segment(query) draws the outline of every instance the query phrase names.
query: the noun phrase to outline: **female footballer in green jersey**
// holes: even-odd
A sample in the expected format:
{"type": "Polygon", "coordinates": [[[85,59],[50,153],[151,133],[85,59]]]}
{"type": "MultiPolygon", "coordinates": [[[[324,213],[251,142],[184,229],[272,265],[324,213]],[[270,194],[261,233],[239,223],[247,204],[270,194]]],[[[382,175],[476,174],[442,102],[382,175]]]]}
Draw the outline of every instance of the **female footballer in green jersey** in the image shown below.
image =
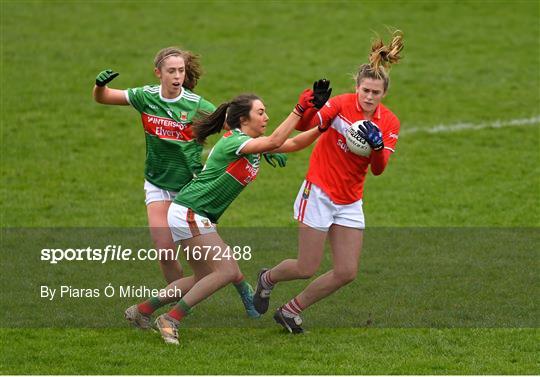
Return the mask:
{"type": "MultiPolygon", "coordinates": [[[[169,209],[168,220],[175,242],[180,243],[187,256],[194,275],[174,282],[161,291],[159,295],[127,309],[133,314],[131,322],[140,327],[146,326],[150,321],[150,315],[159,308],[171,302],[179,301],[169,312],[157,317],[155,323],[166,343],[178,344],[178,326],[183,317],[191,313],[191,308],[224,286],[240,278],[241,274],[237,261],[230,248],[217,233],[215,225],[220,217],[232,202],[248,184],[256,178],[259,168],[261,154],[278,148],[286,141],[306,109],[313,107],[321,108],[330,96],[329,81],[320,80],[314,84],[314,90],[305,90],[300,96],[299,101],[295,108],[270,136],[264,137],[268,119],[263,102],[256,95],[241,95],[229,102],[222,104],[214,113],[195,123],[194,128],[197,139],[201,144],[211,134],[219,132],[223,129],[228,130],[213,148],[203,169],[197,177],[182,189],[169,209]],[[180,300],[176,292],[183,292],[180,300]],[[184,294],[186,285],[191,289],[184,294]],[[192,287],[190,279],[194,279],[195,283],[192,287]]],[[[305,138],[304,134],[290,140],[305,138]]]]}
{"type": "MultiPolygon", "coordinates": [[[[113,89],[106,86],[119,74],[110,70],[103,71],[97,77],[93,93],[95,100],[99,103],[111,105],[132,105],[141,115],[146,141],[145,185],[147,213],[150,231],[157,250],[174,250],[174,244],[167,220],[168,209],[177,193],[197,175],[202,168],[201,159],[202,146],[194,139],[191,127],[192,121],[196,116],[212,113],[215,109],[214,105],[193,92],[202,71],[196,54],[174,47],[168,47],[159,51],[154,60],[154,72],[160,81],[160,85],[152,85],[124,90],[113,89]]],[[[183,276],[181,264],[170,255],[163,253],[160,257],[160,267],[168,284],[179,279],[183,276]]],[[[249,316],[259,317],[252,304],[253,289],[242,279],[235,284],[249,316]]]]}

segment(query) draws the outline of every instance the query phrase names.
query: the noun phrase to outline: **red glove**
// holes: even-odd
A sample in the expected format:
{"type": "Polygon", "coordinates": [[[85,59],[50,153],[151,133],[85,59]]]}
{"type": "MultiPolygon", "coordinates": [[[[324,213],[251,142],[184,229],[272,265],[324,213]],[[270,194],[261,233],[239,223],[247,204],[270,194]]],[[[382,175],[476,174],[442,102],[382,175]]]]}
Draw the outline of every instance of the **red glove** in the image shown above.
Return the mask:
{"type": "Polygon", "coordinates": [[[318,111],[319,110],[314,107],[313,107],[306,109],[302,117],[299,121],[295,127],[296,130],[301,131],[306,131],[316,126],[318,122],[318,118],[314,118],[318,111]]]}
{"type": "Polygon", "coordinates": [[[301,117],[302,117],[305,111],[310,108],[313,108],[314,106],[313,102],[312,102],[314,98],[314,94],[312,89],[306,89],[300,94],[298,102],[295,107],[294,112],[301,117]]]}

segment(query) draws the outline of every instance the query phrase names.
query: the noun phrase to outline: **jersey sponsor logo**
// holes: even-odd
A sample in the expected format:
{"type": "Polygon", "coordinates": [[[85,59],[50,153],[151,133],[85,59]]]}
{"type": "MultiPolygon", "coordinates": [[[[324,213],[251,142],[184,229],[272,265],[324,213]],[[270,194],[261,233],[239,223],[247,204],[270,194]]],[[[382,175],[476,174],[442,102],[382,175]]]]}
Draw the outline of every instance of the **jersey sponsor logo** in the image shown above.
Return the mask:
{"type": "Polygon", "coordinates": [[[346,141],[341,138],[338,138],[337,143],[338,147],[346,153],[348,153],[350,150],[346,143],[346,141]]]}
{"type": "Polygon", "coordinates": [[[258,173],[259,169],[259,164],[260,156],[255,159],[253,164],[245,157],[230,163],[226,170],[226,172],[241,184],[241,185],[246,186],[255,179],[258,173]]]}
{"type": "Polygon", "coordinates": [[[161,139],[171,140],[188,141],[193,140],[193,134],[189,125],[174,121],[172,119],[155,116],[142,113],[142,120],[144,127],[146,133],[157,136],[161,139]]]}
{"type": "Polygon", "coordinates": [[[398,135],[394,133],[390,133],[389,136],[389,137],[397,140],[398,139],[398,135]]]}

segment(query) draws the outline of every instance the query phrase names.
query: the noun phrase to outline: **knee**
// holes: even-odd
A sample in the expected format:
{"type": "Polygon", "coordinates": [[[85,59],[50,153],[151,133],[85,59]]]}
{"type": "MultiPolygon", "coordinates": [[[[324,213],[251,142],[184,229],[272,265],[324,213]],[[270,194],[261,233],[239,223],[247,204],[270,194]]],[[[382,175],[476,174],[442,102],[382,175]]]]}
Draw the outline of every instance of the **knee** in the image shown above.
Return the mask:
{"type": "Polygon", "coordinates": [[[175,257],[173,250],[169,249],[159,249],[159,260],[160,264],[164,266],[175,265],[179,264],[179,263],[175,257]]]}
{"type": "Polygon", "coordinates": [[[356,279],[357,273],[357,269],[354,269],[350,268],[348,269],[344,269],[334,270],[334,277],[337,282],[342,286],[350,283],[356,279]]]}
{"type": "Polygon", "coordinates": [[[226,282],[231,283],[239,281],[242,277],[242,274],[238,266],[232,265],[234,266],[225,266],[220,272],[226,282]]]}
{"type": "Polygon", "coordinates": [[[155,249],[161,253],[172,254],[174,254],[175,249],[175,245],[171,238],[169,237],[160,237],[158,238],[154,238],[154,245],[155,249]]]}
{"type": "Polygon", "coordinates": [[[177,267],[181,269],[182,269],[182,267],[180,263],[177,260],[173,259],[160,259],[159,262],[161,266],[168,267],[174,266],[175,268],[177,267]]]}
{"type": "Polygon", "coordinates": [[[317,268],[310,266],[298,265],[297,268],[297,275],[299,279],[308,279],[312,277],[316,272],[317,268]]]}

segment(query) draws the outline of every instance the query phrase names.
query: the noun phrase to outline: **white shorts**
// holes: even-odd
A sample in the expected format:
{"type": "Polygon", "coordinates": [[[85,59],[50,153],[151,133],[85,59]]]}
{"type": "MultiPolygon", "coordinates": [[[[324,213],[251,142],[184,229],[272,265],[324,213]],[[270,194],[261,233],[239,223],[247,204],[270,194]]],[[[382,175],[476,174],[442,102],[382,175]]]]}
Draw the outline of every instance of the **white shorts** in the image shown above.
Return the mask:
{"type": "Polygon", "coordinates": [[[177,204],[173,202],[169,207],[168,216],[168,222],[174,242],[191,238],[202,234],[206,234],[216,232],[216,226],[209,219],[195,213],[190,209],[181,205],[177,204]]]}
{"type": "Polygon", "coordinates": [[[336,204],[330,199],[328,195],[317,186],[308,181],[304,180],[296,198],[294,205],[294,218],[304,224],[316,229],[323,231],[328,231],[331,225],[335,224],[347,227],[362,229],[365,228],[364,216],[362,206],[362,199],[350,204],[342,205],[336,204]]]}
{"type": "Polygon", "coordinates": [[[173,201],[178,192],[165,190],[158,187],[146,180],[145,181],[144,185],[145,195],[145,202],[147,206],[152,202],[161,201],[173,201]]]}

